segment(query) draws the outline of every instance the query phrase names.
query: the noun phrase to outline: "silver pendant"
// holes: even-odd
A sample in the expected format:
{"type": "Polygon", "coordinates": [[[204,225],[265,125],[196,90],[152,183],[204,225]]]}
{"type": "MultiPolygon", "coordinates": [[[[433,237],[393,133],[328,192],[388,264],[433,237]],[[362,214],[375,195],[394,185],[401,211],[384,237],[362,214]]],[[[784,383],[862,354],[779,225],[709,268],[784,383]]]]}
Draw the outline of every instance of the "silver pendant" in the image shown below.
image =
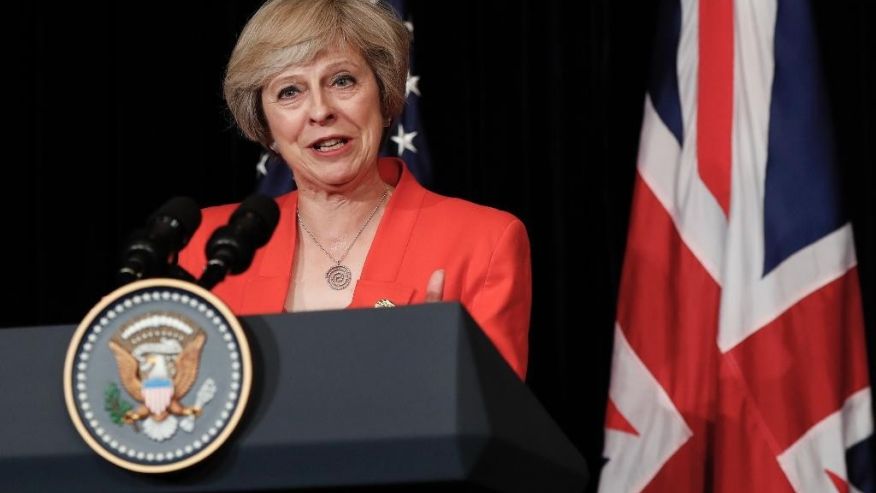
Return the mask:
{"type": "Polygon", "coordinates": [[[326,279],[330,287],[335,290],[341,290],[347,288],[351,282],[351,270],[345,265],[338,264],[330,268],[326,273],[326,279]]]}

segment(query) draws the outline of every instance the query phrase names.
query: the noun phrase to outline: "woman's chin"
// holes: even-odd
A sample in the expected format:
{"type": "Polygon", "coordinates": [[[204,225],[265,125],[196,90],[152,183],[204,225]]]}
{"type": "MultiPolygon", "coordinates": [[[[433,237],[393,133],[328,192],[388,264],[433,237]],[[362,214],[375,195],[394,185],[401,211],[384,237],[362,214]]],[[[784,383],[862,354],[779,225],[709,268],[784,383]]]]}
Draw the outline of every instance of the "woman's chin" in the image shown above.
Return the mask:
{"type": "Polygon", "coordinates": [[[347,168],[341,169],[329,169],[323,168],[312,174],[310,180],[312,188],[323,189],[329,191],[335,191],[348,188],[357,182],[360,177],[359,170],[347,168]]]}
{"type": "Polygon", "coordinates": [[[367,164],[358,160],[343,159],[335,161],[334,160],[313,162],[308,168],[306,175],[315,187],[320,188],[333,189],[344,188],[361,181],[369,172],[372,167],[375,173],[377,169],[374,164],[367,164]]]}

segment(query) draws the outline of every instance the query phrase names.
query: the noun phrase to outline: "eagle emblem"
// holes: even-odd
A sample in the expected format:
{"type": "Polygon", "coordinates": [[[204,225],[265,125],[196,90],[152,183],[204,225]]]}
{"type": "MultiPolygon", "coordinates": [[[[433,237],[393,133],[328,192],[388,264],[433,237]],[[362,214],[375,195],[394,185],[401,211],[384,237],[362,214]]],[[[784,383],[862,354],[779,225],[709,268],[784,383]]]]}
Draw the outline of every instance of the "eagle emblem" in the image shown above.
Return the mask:
{"type": "Polygon", "coordinates": [[[253,371],[250,349],[244,329],[231,311],[220,299],[200,286],[179,280],[158,278],[136,281],[120,287],[100,300],[80,323],[69,344],[64,365],[64,397],[72,423],[87,445],[100,456],[125,469],[145,473],[163,473],[187,468],[207,458],[227,441],[242,418],[250,392],[253,371]]]}
{"type": "Polygon", "coordinates": [[[198,393],[196,403],[188,406],[182,402],[197,380],[202,350],[206,341],[206,333],[189,320],[176,314],[153,314],[140,317],[121,327],[108,343],[117,364],[119,378],[124,389],[137,403],[136,407],[125,410],[121,418],[124,423],[132,425],[151,439],[160,442],[172,437],[180,426],[186,431],[192,432],[195,417],[201,415],[203,407],[212,397],[215,392],[215,383],[210,379],[206,380],[198,393]]]}

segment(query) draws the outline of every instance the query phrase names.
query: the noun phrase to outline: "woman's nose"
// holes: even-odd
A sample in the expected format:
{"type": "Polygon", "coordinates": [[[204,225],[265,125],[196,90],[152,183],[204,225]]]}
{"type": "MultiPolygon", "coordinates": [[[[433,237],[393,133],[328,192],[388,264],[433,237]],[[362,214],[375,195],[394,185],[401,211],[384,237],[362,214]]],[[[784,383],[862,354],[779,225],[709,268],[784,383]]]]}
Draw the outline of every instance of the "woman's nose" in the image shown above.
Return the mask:
{"type": "Polygon", "coordinates": [[[310,122],[317,125],[324,125],[334,120],[335,112],[331,100],[323,91],[313,91],[312,96],[312,104],[310,112],[310,122]]]}

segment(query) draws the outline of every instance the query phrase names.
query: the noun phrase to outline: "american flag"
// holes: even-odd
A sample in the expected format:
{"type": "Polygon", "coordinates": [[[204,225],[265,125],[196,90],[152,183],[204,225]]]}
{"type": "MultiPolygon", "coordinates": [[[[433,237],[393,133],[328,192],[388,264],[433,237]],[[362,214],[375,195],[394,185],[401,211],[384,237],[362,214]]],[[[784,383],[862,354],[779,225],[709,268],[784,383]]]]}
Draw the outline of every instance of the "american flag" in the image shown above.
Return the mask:
{"type": "Polygon", "coordinates": [[[873,419],[859,283],[851,227],[839,207],[837,167],[809,0],[670,0],[662,3],[650,85],[646,97],[631,218],[617,311],[611,384],[606,419],[605,465],[599,482],[599,492],[875,492],[873,419]]]}
{"type": "MultiPolygon", "coordinates": [[[[419,86],[420,80],[414,55],[415,50],[411,50],[410,69],[407,79],[406,90],[406,104],[405,109],[398,121],[393,122],[387,147],[383,150],[384,155],[397,156],[404,160],[408,167],[420,183],[428,186],[432,180],[430,156],[426,140],[422,132],[419,102],[421,95],[419,86]]],[[[412,36],[415,36],[414,24],[404,0],[389,0],[388,2],[400,15],[412,36]]]]}
{"type": "MultiPolygon", "coordinates": [[[[422,131],[419,103],[421,93],[419,85],[420,77],[416,69],[414,54],[412,50],[406,86],[406,105],[402,114],[389,129],[381,155],[399,157],[404,160],[410,170],[421,184],[428,186],[431,182],[431,163],[427,143],[422,131]]],[[[275,197],[296,189],[290,169],[279,154],[264,152],[256,166],[257,174],[257,193],[275,197]]],[[[388,0],[387,2],[399,15],[412,35],[414,34],[414,25],[404,0],[388,0]]]]}

